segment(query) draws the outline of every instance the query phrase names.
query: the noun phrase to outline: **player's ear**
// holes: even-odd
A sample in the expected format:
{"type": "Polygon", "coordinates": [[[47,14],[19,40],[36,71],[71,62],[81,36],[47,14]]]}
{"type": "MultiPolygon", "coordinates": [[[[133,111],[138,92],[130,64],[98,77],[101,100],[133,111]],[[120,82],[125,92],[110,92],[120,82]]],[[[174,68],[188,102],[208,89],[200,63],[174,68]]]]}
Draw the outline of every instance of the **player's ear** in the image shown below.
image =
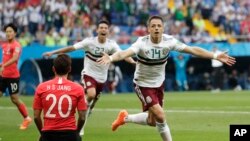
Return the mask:
{"type": "Polygon", "coordinates": [[[56,73],[56,71],[54,66],[52,66],[52,70],[54,73],[55,75],[56,73]]]}
{"type": "Polygon", "coordinates": [[[150,33],[150,28],[148,24],[147,28],[147,32],[150,33]]]}

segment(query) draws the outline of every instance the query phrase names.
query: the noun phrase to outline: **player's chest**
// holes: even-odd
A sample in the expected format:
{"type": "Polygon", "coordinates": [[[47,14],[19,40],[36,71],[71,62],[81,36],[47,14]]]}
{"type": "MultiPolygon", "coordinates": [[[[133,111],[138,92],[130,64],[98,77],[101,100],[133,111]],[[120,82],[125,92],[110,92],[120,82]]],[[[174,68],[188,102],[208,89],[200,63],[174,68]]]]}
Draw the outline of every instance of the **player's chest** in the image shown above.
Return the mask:
{"type": "Polygon", "coordinates": [[[8,44],[6,44],[2,46],[2,54],[7,55],[11,55],[13,52],[12,46],[8,44]]]}
{"type": "Polygon", "coordinates": [[[152,45],[150,46],[143,46],[140,51],[139,54],[140,55],[146,58],[153,59],[159,59],[164,58],[169,55],[169,51],[170,51],[169,47],[165,46],[156,46],[152,45]]]}
{"type": "Polygon", "coordinates": [[[110,46],[104,45],[90,45],[87,51],[91,53],[92,54],[96,55],[100,55],[104,52],[108,54],[111,52],[112,48],[110,46]]]}

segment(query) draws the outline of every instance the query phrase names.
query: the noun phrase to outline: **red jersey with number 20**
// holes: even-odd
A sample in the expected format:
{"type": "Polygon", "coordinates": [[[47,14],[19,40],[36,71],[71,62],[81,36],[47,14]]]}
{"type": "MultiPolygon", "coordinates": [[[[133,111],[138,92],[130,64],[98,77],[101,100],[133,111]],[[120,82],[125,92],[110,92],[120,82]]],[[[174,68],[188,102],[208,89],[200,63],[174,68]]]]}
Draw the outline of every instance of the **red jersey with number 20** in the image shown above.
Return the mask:
{"type": "Polygon", "coordinates": [[[44,120],[44,125],[41,131],[56,130],[75,130],[77,129],[75,115],[76,109],[81,110],[86,110],[87,106],[85,100],[85,95],[83,87],[80,85],[64,78],[60,77],[55,77],[55,78],[46,82],[42,83],[37,87],[33,103],[33,109],[36,110],[43,110],[44,120]]]}
{"type": "MultiPolygon", "coordinates": [[[[4,64],[12,58],[15,53],[16,53],[20,54],[17,56],[20,57],[21,52],[22,48],[19,42],[15,40],[11,42],[6,42],[2,43],[2,53],[3,57],[2,62],[3,60],[2,64],[4,64]]],[[[2,73],[2,77],[9,78],[16,78],[20,77],[20,76],[17,65],[18,63],[19,57],[18,60],[12,64],[4,68],[3,72],[2,73]]]]}

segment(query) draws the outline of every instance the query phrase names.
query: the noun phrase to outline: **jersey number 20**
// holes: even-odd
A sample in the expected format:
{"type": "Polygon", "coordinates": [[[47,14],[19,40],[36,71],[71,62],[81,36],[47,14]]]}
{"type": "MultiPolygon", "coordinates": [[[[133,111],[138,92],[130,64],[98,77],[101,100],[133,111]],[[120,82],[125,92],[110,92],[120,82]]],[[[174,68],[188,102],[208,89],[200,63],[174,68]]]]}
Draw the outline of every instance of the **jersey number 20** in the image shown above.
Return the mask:
{"type": "Polygon", "coordinates": [[[54,94],[50,94],[46,96],[46,101],[50,101],[48,100],[52,99],[52,103],[45,115],[47,117],[53,118],[56,117],[56,114],[51,113],[54,108],[56,108],[57,108],[59,115],[64,118],[68,117],[70,114],[70,112],[72,108],[72,101],[71,97],[65,94],[61,96],[60,97],[58,102],[58,106],[56,107],[55,106],[57,102],[57,98],[54,94]],[[69,104],[67,112],[65,113],[62,112],[62,103],[65,98],[68,102],[68,106],[69,104]]]}

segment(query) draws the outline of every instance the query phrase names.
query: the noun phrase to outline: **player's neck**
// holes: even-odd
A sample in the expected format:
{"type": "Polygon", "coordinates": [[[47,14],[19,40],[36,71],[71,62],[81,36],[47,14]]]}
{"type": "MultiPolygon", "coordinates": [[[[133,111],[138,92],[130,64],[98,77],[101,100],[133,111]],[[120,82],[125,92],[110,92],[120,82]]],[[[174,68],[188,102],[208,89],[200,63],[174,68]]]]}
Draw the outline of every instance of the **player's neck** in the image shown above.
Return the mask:
{"type": "Polygon", "coordinates": [[[161,38],[155,37],[150,36],[150,39],[152,43],[157,44],[161,42],[161,38]]]}
{"type": "Polygon", "coordinates": [[[16,39],[12,38],[14,39],[8,39],[7,42],[10,43],[14,41],[16,39]]]}
{"type": "Polygon", "coordinates": [[[56,73],[55,77],[58,77],[67,79],[68,78],[68,74],[64,75],[57,75],[56,73]]]}
{"type": "Polygon", "coordinates": [[[106,38],[104,38],[98,37],[98,42],[102,44],[106,42],[106,38]]]}

